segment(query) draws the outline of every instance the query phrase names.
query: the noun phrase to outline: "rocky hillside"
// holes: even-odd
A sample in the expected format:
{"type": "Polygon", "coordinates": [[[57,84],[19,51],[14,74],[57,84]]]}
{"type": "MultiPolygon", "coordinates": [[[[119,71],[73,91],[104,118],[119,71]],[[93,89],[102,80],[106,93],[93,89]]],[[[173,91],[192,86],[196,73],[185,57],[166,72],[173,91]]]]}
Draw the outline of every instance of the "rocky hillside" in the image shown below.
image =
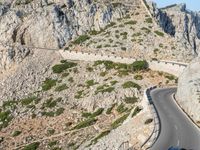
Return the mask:
{"type": "Polygon", "coordinates": [[[179,80],[177,96],[177,99],[179,103],[182,107],[191,117],[200,127],[200,118],[199,114],[200,110],[200,73],[199,69],[200,65],[200,58],[196,58],[189,66],[184,72],[181,76],[179,80]]]}
{"type": "Polygon", "coordinates": [[[172,5],[165,8],[159,9],[157,9],[155,3],[149,6],[151,6],[151,11],[153,15],[156,19],[161,28],[167,33],[174,37],[178,40],[179,43],[182,43],[182,46],[186,48],[184,49],[188,49],[192,50],[192,54],[195,56],[199,55],[200,49],[200,14],[199,12],[195,12],[188,10],[187,9],[185,4],[176,5],[172,5]]]}
{"type": "MultiPolygon", "coordinates": [[[[0,6],[0,127],[0,149],[55,149],[118,149],[124,143],[128,143],[128,147],[138,149],[152,132],[153,126],[151,113],[147,108],[146,103],[142,99],[144,89],[152,85],[158,85],[165,86],[177,84],[177,79],[173,76],[167,73],[152,71],[148,68],[146,61],[137,61],[130,64],[115,63],[110,61],[99,61],[93,62],[64,60],[56,50],[61,48],[67,50],[97,53],[104,55],[111,55],[158,60],[163,59],[188,62],[198,53],[198,23],[185,33],[186,24],[177,25],[177,21],[169,18],[166,10],[174,12],[172,8],[167,8],[163,10],[154,10],[155,18],[151,17],[142,1],[138,0],[115,0],[111,1],[107,0],[0,0],[0,6]],[[184,38],[185,42],[180,38],[182,34],[184,38]],[[165,22],[164,25],[160,22],[165,22]]],[[[185,79],[184,74],[180,81],[185,79]]]]}
{"type": "Polygon", "coordinates": [[[113,3],[103,4],[95,2],[88,0],[70,0],[66,1],[60,0],[55,1],[53,0],[15,0],[9,4],[6,1],[4,5],[0,5],[0,23],[1,21],[0,35],[1,37],[0,42],[5,43],[13,43],[18,42],[24,45],[27,45],[35,47],[58,48],[62,47],[70,40],[77,36],[85,33],[92,28],[97,29],[103,28],[110,22],[122,17],[125,15],[128,10],[128,8],[121,4],[113,3]]]}

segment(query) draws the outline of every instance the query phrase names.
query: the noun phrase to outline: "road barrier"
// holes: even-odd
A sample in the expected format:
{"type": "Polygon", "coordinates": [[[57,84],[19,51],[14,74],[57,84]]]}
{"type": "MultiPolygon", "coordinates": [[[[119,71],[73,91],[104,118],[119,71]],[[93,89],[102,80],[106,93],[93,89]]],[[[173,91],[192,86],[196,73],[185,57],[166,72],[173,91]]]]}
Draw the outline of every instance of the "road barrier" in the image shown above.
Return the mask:
{"type": "Polygon", "coordinates": [[[154,123],[154,128],[151,134],[147,139],[141,146],[142,149],[146,144],[147,149],[151,148],[152,146],[156,141],[157,140],[160,133],[160,119],[156,108],[153,102],[150,94],[152,90],[156,89],[157,87],[158,86],[155,86],[151,87],[145,90],[144,93],[144,100],[148,101],[151,112],[153,117],[154,123]]]}
{"type": "MultiPolygon", "coordinates": [[[[135,62],[133,61],[144,60],[143,58],[126,57],[122,57],[114,55],[107,55],[99,54],[77,51],[59,50],[60,55],[65,59],[74,60],[90,61],[105,60],[122,63],[132,64],[131,63],[135,62]]],[[[152,70],[166,72],[176,76],[179,76],[187,66],[189,64],[185,63],[172,61],[160,60],[147,60],[150,69],[152,70]]]]}

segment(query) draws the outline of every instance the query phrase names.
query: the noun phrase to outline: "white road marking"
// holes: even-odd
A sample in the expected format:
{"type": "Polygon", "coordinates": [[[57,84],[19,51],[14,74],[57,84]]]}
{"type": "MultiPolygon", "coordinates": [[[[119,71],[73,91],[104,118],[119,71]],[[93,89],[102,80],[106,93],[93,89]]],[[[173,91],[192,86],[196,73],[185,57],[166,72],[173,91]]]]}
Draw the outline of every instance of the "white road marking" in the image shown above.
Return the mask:
{"type": "Polygon", "coordinates": [[[180,145],[180,141],[178,139],[177,146],[179,146],[180,145]]]}
{"type": "Polygon", "coordinates": [[[174,126],[177,131],[178,127],[175,125],[176,126],[174,126]]]}

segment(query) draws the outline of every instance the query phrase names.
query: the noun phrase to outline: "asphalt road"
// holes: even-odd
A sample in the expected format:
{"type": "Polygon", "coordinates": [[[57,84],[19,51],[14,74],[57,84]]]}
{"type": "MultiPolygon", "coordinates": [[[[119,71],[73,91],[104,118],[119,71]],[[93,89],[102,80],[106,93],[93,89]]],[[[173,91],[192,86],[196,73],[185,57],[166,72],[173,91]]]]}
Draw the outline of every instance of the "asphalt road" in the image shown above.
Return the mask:
{"type": "Polygon", "coordinates": [[[175,88],[171,88],[169,89],[161,89],[153,90],[151,93],[152,98],[155,106],[158,112],[161,124],[160,132],[159,136],[157,140],[152,147],[151,150],[168,150],[171,146],[188,149],[191,150],[200,150],[200,132],[194,125],[191,121],[177,105],[172,96],[175,92],[176,94],[176,90],[175,88]]]}

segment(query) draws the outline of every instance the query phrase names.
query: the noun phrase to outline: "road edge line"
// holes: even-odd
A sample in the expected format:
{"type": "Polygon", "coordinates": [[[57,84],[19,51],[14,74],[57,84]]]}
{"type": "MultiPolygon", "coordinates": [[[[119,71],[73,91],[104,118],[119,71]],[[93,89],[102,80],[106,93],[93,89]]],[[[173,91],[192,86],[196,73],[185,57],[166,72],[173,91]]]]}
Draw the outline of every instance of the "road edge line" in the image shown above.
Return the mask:
{"type": "Polygon", "coordinates": [[[172,98],[177,106],[179,110],[181,110],[188,120],[190,120],[195,128],[200,132],[200,128],[190,116],[181,106],[178,102],[176,98],[176,97],[175,93],[171,95],[172,98]]]}

